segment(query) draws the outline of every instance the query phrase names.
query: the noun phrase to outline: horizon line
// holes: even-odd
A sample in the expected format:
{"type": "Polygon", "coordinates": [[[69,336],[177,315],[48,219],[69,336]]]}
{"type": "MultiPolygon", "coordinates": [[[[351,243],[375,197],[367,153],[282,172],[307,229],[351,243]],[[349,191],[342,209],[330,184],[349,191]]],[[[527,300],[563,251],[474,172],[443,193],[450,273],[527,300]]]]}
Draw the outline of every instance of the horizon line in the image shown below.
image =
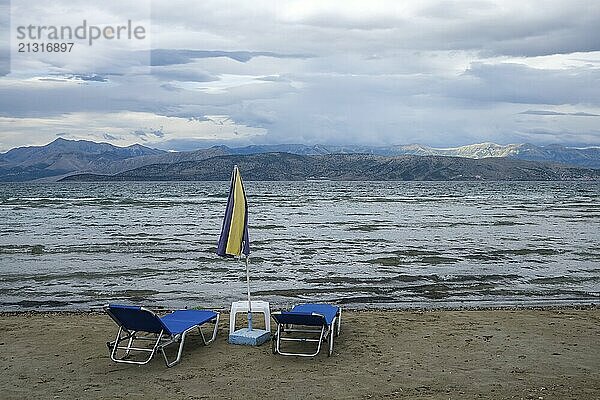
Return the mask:
{"type": "Polygon", "coordinates": [[[415,143],[378,145],[360,144],[353,143],[335,144],[313,143],[314,144],[294,143],[270,143],[237,145],[217,144],[208,145],[204,147],[198,147],[187,150],[163,149],[151,146],[161,144],[158,142],[152,144],[134,143],[130,145],[123,146],[104,141],[96,141],[89,139],[72,139],[59,137],[43,145],[27,145],[14,147],[4,151],[0,151],[0,154],[5,154],[15,149],[37,147],[45,147],[55,142],[61,141],[72,142],[85,142],[97,144],[103,144],[119,148],[129,148],[139,146],[155,150],[176,153],[191,152],[195,151],[221,147],[225,147],[231,149],[241,149],[257,146],[303,146],[312,148],[321,146],[325,148],[332,147],[362,147],[372,149],[382,149],[394,147],[400,147],[419,146],[434,150],[455,150],[471,146],[482,145],[491,145],[506,148],[513,146],[519,146],[530,145],[536,147],[544,148],[552,146],[559,146],[565,148],[577,149],[582,150],[587,149],[600,148],[600,145],[567,145],[555,143],[540,145],[527,142],[502,144],[493,142],[479,142],[447,147],[438,147],[421,143],[415,143]]]}

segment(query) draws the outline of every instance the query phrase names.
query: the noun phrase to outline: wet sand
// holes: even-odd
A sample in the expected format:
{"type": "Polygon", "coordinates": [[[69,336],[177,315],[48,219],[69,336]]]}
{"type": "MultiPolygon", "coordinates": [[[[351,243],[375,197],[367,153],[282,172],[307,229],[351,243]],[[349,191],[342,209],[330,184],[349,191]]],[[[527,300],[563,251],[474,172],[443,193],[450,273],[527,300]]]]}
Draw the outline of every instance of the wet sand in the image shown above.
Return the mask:
{"type": "Polygon", "coordinates": [[[228,316],[222,313],[219,332],[215,342],[205,348],[197,335],[188,338],[181,364],[167,369],[161,356],[144,366],[116,364],[109,360],[106,344],[116,332],[116,325],[105,315],[96,313],[0,314],[0,398],[5,399],[270,399],[472,399],[600,399],[600,308],[585,309],[538,310],[428,311],[351,311],[343,313],[342,334],[335,342],[334,356],[328,358],[325,349],[316,358],[298,358],[273,355],[269,344],[256,348],[227,345],[228,316]]]}

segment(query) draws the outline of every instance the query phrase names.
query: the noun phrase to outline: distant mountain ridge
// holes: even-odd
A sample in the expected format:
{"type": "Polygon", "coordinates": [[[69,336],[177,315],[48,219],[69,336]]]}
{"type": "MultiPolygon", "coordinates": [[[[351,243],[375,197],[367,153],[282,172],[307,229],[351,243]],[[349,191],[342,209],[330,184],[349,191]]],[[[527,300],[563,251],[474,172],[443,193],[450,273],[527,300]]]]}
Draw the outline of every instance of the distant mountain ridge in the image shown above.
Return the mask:
{"type": "Polygon", "coordinates": [[[537,146],[530,144],[516,144],[500,145],[493,143],[481,143],[451,148],[436,148],[418,144],[387,146],[367,146],[347,145],[343,146],[327,145],[258,145],[229,149],[230,154],[254,154],[270,152],[284,152],[302,155],[347,154],[369,154],[385,156],[415,155],[422,156],[446,156],[472,158],[477,159],[491,157],[511,158],[524,160],[556,162],[590,168],[600,168],[600,147],[574,148],[557,145],[537,146]]]}
{"type": "Polygon", "coordinates": [[[600,169],[600,148],[571,148],[557,145],[539,146],[528,144],[518,144],[500,145],[492,143],[483,143],[451,148],[435,148],[417,144],[388,146],[279,144],[273,145],[255,145],[233,148],[222,145],[194,151],[180,152],[170,152],[151,148],[137,144],[126,147],[120,147],[109,144],[82,140],[70,140],[59,138],[47,145],[16,148],[0,155],[0,181],[26,181],[39,179],[54,180],[73,174],[113,175],[155,164],[171,164],[185,162],[197,162],[220,156],[249,155],[269,153],[285,153],[304,156],[320,156],[338,154],[363,154],[376,156],[393,157],[409,155],[418,156],[440,156],[479,159],[490,157],[547,162],[554,162],[588,168],[600,169]]]}
{"type": "Polygon", "coordinates": [[[489,158],[477,159],[442,156],[385,156],[362,154],[299,155],[288,153],[260,153],[254,154],[219,156],[197,161],[190,161],[168,164],[154,164],[112,175],[84,174],[65,177],[63,181],[147,181],[196,180],[201,181],[228,180],[233,166],[237,164],[244,173],[245,180],[282,180],[291,181],[316,179],[321,180],[364,180],[375,181],[398,180],[450,180],[454,181],[501,180],[545,181],[550,180],[600,180],[600,170],[579,168],[566,165],[500,158],[489,158]]]}
{"type": "Polygon", "coordinates": [[[114,163],[125,160],[144,156],[165,154],[165,151],[150,148],[137,144],[126,147],[120,147],[105,143],[98,143],[90,141],[80,140],[75,141],[59,138],[44,146],[31,146],[12,149],[5,153],[0,155],[0,181],[24,181],[88,170],[104,171],[110,168],[114,163]]]}

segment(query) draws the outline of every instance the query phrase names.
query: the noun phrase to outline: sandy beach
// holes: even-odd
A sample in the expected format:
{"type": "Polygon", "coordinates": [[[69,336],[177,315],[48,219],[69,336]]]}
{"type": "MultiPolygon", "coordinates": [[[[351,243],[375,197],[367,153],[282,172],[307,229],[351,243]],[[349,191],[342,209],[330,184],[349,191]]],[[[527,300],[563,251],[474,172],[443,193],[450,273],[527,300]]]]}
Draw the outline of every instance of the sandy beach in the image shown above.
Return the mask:
{"type": "Polygon", "coordinates": [[[146,366],[121,365],[110,361],[105,343],[114,336],[116,325],[102,313],[44,313],[0,314],[0,391],[2,399],[143,399],[313,399],[388,399],[392,398],[433,399],[483,398],[488,399],[600,399],[600,308],[583,309],[447,311],[349,311],[344,314],[342,333],[336,343],[333,357],[327,357],[325,350],[316,358],[298,358],[273,355],[269,344],[256,348],[227,345],[227,313],[222,315],[217,341],[205,348],[197,336],[190,337],[180,364],[167,369],[159,356],[146,366]]]}

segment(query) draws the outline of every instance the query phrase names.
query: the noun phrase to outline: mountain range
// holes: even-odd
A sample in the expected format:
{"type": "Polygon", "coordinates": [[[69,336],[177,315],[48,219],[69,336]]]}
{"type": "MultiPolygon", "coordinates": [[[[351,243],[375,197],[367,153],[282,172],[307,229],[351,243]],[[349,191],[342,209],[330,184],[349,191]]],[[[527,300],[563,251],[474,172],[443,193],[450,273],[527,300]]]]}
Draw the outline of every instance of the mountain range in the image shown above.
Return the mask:
{"type": "Polygon", "coordinates": [[[284,152],[302,155],[349,154],[368,154],[384,156],[416,155],[421,156],[444,156],[461,157],[477,159],[489,157],[509,158],[534,161],[544,161],[555,162],[589,168],[600,168],[600,147],[576,148],[557,145],[537,146],[528,143],[501,145],[493,143],[482,143],[450,148],[435,148],[418,144],[387,146],[364,146],[348,145],[344,146],[283,144],[279,145],[256,145],[231,149],[221,145],[227,154],[252,154],[272,152],[284,152]]]}
{"type": "Polygon", "coordinates": [[[110,171],[117,164],[126,160],[131,160],[142,157],[164,154],[164,151],[153,149],[137,144],[126,147],[120,147],[109,144],[82,140],[75,141],[59,138],[44,146],[33,146],[14,148],[0,155],[0,181],[27,181],[41,178],[57,176],[84,171],[110,171]]]}
{"type": "MultiPolygon", "coordinates": [[[[401,173],[408,179],[458,179],[461,174],[466,179],[479,179],[474,177],[488,177],[483,179],[520,179],[512,168],[530,168],[512,161],[531,161],[544,162],[543,167],[553,171],[574,171],[574,166],[586,169],[600,169],[600,147],[572,148],[557,145],[539,146],[528,144],[499,145],[492,143],[484,143],[452,148],[434,148],[416,144],[380,147],[349,145],[345,146],[288,144],[268,145],[256,145],[234,148],[219,146],[187,152],[168,152],[136,144],[128,147],[120,147],[105,143],[59,138],[44,146],[33,146],[16,148],[0,155],[0,181],[58,180],[73,175],[85,174],[91,179],[109,180],[97,176],[102,175],[124,178],[145,180],[144,176],[162,180],[169,179],[167,175],[154,175],[150,172],[156,168],[173,172],[171,179],[188,179],[189,174],[184,176],[174,172],[184,170],[194,163],[197,167],[210,165],[205,160],[221,157],[219,162],[224,163],[228,160],[237,160],[240,164],[250,160],[258,165],[267,160],[274,166],[264,165],[264,172],[256,171],[252,176],[274,179],[303,179],[322,176],[321,171],[331,179],[395,179],[396,173],[386,174],[378,168],[386,163],[397,168],[411,167],[423,169],[454,165],[466,168],[462,174],[457,170],[448,175],[431,173],[401,173]],[[304,157],[305,173],[293,172],[277,175],[275,166],[299,160],[288,156],[304,157]],[[332,170],[323,169],[322,162],[328,162],[341,170],[362,167],[353,172],[337,173],[332,170]],[[363,162],[370,164],[381,175],[365,172],[363,162]],[[496,174],[478,173],[477,168],[496,168],[496,174]],[[571,168],[556,166],[548,163],[558,163],[571,166],[571,168]],[[488,157],[496,160],[482,161],[488,157]]],[[[547,176],[536,174],[537,179],[566,179],[551,174],[547,176]]],[[[580,178],[587,176],[595,176],[595,172],[579,174],[580,178]]],[[[205,175],[197,170],[196,180],[205,175]]],[[[572,179],[580,179],[573,175],[572,179]]]]}
{"type": "Polygon", "coordinates": [[[301,155],[286,153],[260,153],[256,154],[219,156],[197,161],[190,161],[167,164],[153,164],[111,175],[87,174],[72,175],[61,179],[65,181],[146,181],[195,180],[202,181],[229,180],[233,165],[238,165],[243,172],[246,180],[276,181],[319,180],[365,180],[369,181],[406,180],[456,181],[491,180],[521,180],[525,181],[544,180],[600,180],[600,169],[587,169],[558,164],[500,158],[489,158],[477,159],[442,156],[384,156],[365,154],[347,154],[301,155]]]}

